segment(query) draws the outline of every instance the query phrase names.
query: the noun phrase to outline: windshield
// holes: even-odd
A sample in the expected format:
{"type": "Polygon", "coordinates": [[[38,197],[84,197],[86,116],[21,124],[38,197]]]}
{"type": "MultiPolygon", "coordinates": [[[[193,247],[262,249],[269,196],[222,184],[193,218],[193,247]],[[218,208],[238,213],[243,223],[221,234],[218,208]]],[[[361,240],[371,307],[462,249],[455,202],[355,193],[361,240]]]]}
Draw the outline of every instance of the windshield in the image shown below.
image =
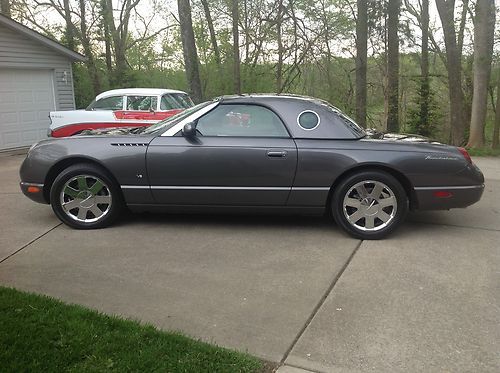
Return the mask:
{"type": "Polygon", "coordinates": [[[159,131],[165,131],[171,128],[187,117],[199,110],[205,107],[214,101],[208,101],[185,110],[177,114],[155,124],[149,127],[146,127],[142,133],[147,134],[153,133],[159,131]]]}

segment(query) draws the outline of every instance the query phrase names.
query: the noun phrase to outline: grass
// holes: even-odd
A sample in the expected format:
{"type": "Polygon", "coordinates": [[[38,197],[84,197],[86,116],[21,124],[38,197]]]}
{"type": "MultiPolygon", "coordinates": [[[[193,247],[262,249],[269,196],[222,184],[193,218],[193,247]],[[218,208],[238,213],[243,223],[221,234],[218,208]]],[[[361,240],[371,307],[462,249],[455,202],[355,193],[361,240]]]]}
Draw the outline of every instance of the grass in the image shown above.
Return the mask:
{"type": "Polygon", "coordinates": [[[68,371],[77,372],[132,371],[151,372],[155,371],[168,372],[259,372],[265,369],[263,362],[249,355],[214,346],[188,338],[179,334],[162,332],[151,326],[102,314],[76,305],[68,305],[48,297],[31,294],[0,286],[0,371],[5,372],[51,372],[68,371]]]}
{"type": "Polygon", "coordinates": [[[483,148],[469,148],[467,149],[468,153],[472,156],[492,156],[496,157],[500,156],[500,148],[496,148],[494,149],[490,147],[487,147],[483,148]]]}

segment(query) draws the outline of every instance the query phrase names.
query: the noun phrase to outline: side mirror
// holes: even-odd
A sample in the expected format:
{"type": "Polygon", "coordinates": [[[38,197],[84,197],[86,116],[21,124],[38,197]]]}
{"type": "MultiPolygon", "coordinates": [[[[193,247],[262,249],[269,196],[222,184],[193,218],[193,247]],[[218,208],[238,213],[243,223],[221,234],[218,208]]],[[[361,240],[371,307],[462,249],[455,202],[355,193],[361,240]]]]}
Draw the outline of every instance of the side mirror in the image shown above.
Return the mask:
{"type": "Polygon", "coordinates": [[[185,137],[191,137],[191,138],[196,136],[196,127],[194,122],[189,122],[184,125],[182,132],[185,137]]]}

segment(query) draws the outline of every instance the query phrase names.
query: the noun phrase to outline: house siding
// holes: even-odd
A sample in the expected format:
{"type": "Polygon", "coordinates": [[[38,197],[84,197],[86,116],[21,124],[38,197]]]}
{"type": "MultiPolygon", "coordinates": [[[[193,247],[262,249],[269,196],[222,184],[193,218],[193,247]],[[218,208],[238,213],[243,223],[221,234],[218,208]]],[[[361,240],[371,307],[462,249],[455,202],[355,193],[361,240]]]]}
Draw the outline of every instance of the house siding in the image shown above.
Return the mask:
{"type": "Polygon", "coordinates": [[[71,110],[75,109],[72,69],[71,62],[68,58],[13,30],[0,24],[0,68],[33,69],[47,69],[53,71],[55,101],[57,110],[71,110]]]}

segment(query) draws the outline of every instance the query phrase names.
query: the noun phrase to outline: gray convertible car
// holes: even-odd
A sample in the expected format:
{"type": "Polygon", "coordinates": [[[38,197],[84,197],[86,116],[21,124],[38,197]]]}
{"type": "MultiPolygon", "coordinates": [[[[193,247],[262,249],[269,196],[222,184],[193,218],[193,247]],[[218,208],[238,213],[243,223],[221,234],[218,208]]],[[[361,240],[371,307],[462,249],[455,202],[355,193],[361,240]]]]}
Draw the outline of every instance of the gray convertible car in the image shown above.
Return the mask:
{"type": "Polygon", "coordinates": [[[423,210],[463,208],[480,200],[484,187],[484,177],[464,149],[427,141],[422,138],[401,135],[375,138],[370,136],[351,119],[327,102],[307,97],[284,95],[244,95],[224,97],[200,104],[149,128],[103,130],[66,138],[44,140],[32,146],[20,170],[22,192],[34,201],[51,204],[56,215],[68,226],[83,229],[104,227],[113,222],[126,205],[131,211],[282,213],[315,214],[330,213],[338,224],[351,235],[364,239],[379,239],[392,232],[404,219],[409,209],[423,210]]]}

